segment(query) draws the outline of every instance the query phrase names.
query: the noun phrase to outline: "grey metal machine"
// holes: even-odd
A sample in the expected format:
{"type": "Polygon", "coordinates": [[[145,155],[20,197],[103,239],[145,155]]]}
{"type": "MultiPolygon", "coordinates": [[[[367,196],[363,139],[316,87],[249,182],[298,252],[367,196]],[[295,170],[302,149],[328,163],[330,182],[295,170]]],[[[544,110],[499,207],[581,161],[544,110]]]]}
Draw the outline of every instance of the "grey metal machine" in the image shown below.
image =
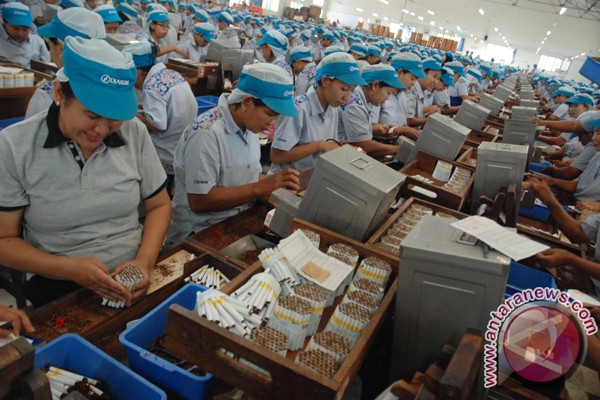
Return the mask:
{"type": "Polygon", "coordinates": [[[454,221],[434,216],[425,216],[402,242],[400,253],[400,268],[398,274],[398,289],[396,299],[396,312],[392,358],[391,380],[411,378],[416,370],[424,371],[427,366],[434,361],[441,348],[448,343],[458,343],[466,328],[475,328],[484,331],[490,317],[490,313],[502,303],[508,274],[510,259],[495,251],[491,251],[485,256],[480,244],[471,245],[457,242],[463,233],[449,225],[454,221]]]}
{"type": "Polygon", "coordinates": [[[427,152],[435,156],[449,160],[455,160],[461,148],[471,131],[472,130],[464,126],[447,116],[436,113],[429,117],[417,142],[407,162],[410,162],[415,159],[419,151],[427,152]]]}
{"type": "Polygon", "coordinates": [[[224,50],[231,49],[237,49],[238,47],[230,41],[222,39],[215,39],[210,41],[205,59],[221,63],[222,61],[222,55],[224,50]]]}
{"type": "Polygon", "coordinates": [[[477,130],[481,130],[487,118],[490,114],[491,110],[486,108],[481,105],[469,100],[465,100],[462,104],[459,111],[456,115],[454,119],[457,122],[471,129],[477,130]]]}
{"type": "Polygon", "coordinates": [[[504,101],[487,93],[484,93],[481,98],[479,104],[483,107],[489,109],[492,116],[497,116],[504,105],[504,101]]]}
{"type": "Polygon", "coordinates": [[[512,93],[512,89],[502,85],[501,85],[497,87],[493,93],[493,96],[503,101],[503,104],[507,102],[509,97],[512,93]]]}
{"type": "Polygon", "coordinates": [[[526,121],[530,118],[535,116],[537,112],[537,108],[533,107],[516,106],[512,106],[512,111],[511,120],[526,121]]]}
{"type": "Polygon", "coordinates": [[[221,62],[222,70],[231,72],[230,78],[232,82],[238,79],[244,66],[245,65],[254,63],[254,50],[230,49],[224,49],[221,54],[221,62]]]}
{"type": "Polygon", "coordinates": [[[322,154],[317,160],[316,165],[298,212],[299,217],[357,240],[362,241],[368,238],[377,228],[385,218],[390,206],[395,202],[395,198],[401,184],[404,180],[405,176],[350,146],[346,145],[335,150],[322,154]]]}

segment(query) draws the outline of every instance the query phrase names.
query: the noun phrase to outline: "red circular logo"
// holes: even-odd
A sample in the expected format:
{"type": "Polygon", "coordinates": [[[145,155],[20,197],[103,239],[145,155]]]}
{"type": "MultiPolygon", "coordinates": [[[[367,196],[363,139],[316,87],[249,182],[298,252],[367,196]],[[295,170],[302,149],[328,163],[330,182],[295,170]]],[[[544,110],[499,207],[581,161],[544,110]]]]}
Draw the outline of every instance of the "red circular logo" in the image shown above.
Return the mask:
{"type": "Polygon", "coordinates": [[[507,326],[502,344],[505,356],[512,370],[525,379],[536,382],[547,382],[552,381],[565,375],[577,364],[582,343],[578,327],[569,317],[557,308],[546,306],[535,306],[526,309],[513,317],[507,326]]]}

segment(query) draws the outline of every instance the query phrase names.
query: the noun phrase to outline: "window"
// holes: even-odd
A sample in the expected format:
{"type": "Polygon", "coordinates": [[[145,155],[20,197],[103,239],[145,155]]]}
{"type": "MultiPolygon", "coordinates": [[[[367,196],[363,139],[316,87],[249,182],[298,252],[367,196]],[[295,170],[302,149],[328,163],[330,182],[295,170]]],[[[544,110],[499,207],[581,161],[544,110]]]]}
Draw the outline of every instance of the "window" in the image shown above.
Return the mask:
{"type": "Polygon", "coordinates": [[[515,50],[511,48],[497,45],[489,43],[482,57],[487,61],[489,61],[493,58],[497,62],[507,64],[511,64],[514,60],[514,54],[515,50]]]}
{"type": "MultiPolygon", "coordinates": [[[[554,72],[558,70],[564,70],[564,63],[562,59],[544,55],[542,55],[538,62],[538,69],[543,71],[554,72]]],[[[567,67],[568,70],[568,64],[567,67]]]]}
{"type": "Polygon", "coordinates": [[[564,60],[560,69],[562,71],[568,71],[571,62],[566,60],[565,61],[564,60]]]}
{"type": "Polygon", "coordinates": [[[324,6],[324,1],[326,0],[312,0],[312,5],[322,7],[324,6]]]}
{"type": "Polygon", "coordinates": [[[263,3],[263,9],[265,9],[272,12],[278,12],[279,10],[279,0],[264,0],[263,3]]]}

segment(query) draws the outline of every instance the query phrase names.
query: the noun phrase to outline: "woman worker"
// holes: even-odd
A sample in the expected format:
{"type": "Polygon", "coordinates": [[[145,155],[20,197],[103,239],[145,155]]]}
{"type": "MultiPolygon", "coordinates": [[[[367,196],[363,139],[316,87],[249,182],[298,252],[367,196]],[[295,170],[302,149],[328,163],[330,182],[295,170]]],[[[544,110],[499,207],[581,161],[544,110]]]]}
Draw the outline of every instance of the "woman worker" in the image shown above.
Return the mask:
{"type": "Polygon", "coordinates": [[[144,295],[149,283],[148,278],[166,234],[170,217],[170,202],[165,189],[166,177],[149,135],[142,123],[133,118],[137,110],[137,100],[134,89],[136,70],[131,55],[123,55],[103,40],[66,37],[63,55],[64,68],[58,71],[55,86],[55,102],[47,111],[6,129],[0,137],[0,179],[2,186],[0,193],[0,264],[35,275],[25,284],[24,293],[36,308],[82,286],[89,288],[101,296],[128,304],[144,295]],[[128,265],[138,266],[146,276],[131,295],[110,276],[128,265]],[[143,230],[139,223],[138,207],[142,203],[146,215],[143,230]]]}

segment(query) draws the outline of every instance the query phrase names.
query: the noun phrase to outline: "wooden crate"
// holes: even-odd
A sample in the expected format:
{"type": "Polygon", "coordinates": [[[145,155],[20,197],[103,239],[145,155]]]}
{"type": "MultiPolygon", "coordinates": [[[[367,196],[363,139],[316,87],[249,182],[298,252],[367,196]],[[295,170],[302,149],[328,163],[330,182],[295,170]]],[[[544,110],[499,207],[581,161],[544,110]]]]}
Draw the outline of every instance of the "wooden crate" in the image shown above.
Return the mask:
{"type": "Polygon", "coordinates": [[[498,140],[498,136],[489,132],[484,131],[480,130],[471,130],[471,133],[467,137],[465,142],[467,145],[477,148],[482,142],[495,142],[498,140]]]}
{"type": "Polygon", "coordinates": [[[0,66],[15,68],[19,68],[26,72],[33,72],[34,76],[35,86],[28,87],[0,88],[0,119],[5,119],[25,116],[28,104],[36,89],[38,84],[44,79],[49,81],[55,79],[52,75],[29,69],[23,67],[15,64],[0,64],[0,66]]]}
{"type": "MultiPolygon", "coordinates": [[[[432,209],[435,215],[436,213],[441,212],[454,216],[459,219],[463,219],[469,216],[468,215],[455,210],[444,207],[434,203],[417,198],[411,197],[404,202],[401,207],[388,218],[386,220],[373,234],[367,241],[367,244],[374,245],[379,250],[387,253],[386,250],[375,245],[407,210],[413,205],[421,205],[432,209]]],[[[388,253],[393,257],[399,259],[399,253],[388,253]]]]}
{"type": "Polygon", "coordinates": [[[399,171],[407,176],[399,191],[401,198],[418,197],[431,202],[445,206],[452,209],[459,210],[463,207],[469,195],[474,183],[474,173],[475,169],[452,161],[445,160],[427,153],[422,152],[418,152],[417,157],[399,171]],[[448,162],[454,167],[459,167],[471,171],[472,175],[468,182],[460,193],[457,194],[443,188],[444,183],[432,177],[432,174],[438,161],[440,160],[448,162]],[[438,197],[430,198],[423,194],[413,190],[414,186],[420,187],[432,192],[438,197]],[[416,174],[434,181],[432,184],[426,183],[413,178],[416,174]]]}
{"type": "Polygon", "coordinates": [[[465,151],[460,154],[456,161],[459,164],[463,166],[474,168],[476,167],[477,153],[477,149],[473,147],[468,147],[465,151]]]}
{"type": "MultiPolygon", "coordinates": [[[[167,348],[175,354],[185,356],[187,360],[201,367],[227,383],[259,398],[292,400],[293,399],[341,399],[349,383],[358,371],[379,328],[387,312],[392,305],[398,284],[397,280],[398,260],[374,248],[305,221],[294,219],[292,229],[310,229],[320,234],[320,244],[321,250],[334,243],[343,243],[351,246],[357,250],[361,257],[376,256],[390,263],[393,269],[384,298],[369,324],[334,377],[327,378],[306,367],[297,364],[292,360],[297,352],[291,352],[285,357],[273,353],[258,345],[200,317],[195,312],[176,305],[172,306],[169,311],[165,341],[167,348]],[[269,375],[257,371],[224,354],[223,350],[228,351],[246,360],[267,371],[269,375]]],[[[230,293],[243,284],[255,273],[262,271],[261,263],[256,263],[245,271],[224,291],[230,293]]],[[[325,310],[318,330],[323,330],[335,307],[341,299],[341,295],[333,305],[325,310]]]]}

